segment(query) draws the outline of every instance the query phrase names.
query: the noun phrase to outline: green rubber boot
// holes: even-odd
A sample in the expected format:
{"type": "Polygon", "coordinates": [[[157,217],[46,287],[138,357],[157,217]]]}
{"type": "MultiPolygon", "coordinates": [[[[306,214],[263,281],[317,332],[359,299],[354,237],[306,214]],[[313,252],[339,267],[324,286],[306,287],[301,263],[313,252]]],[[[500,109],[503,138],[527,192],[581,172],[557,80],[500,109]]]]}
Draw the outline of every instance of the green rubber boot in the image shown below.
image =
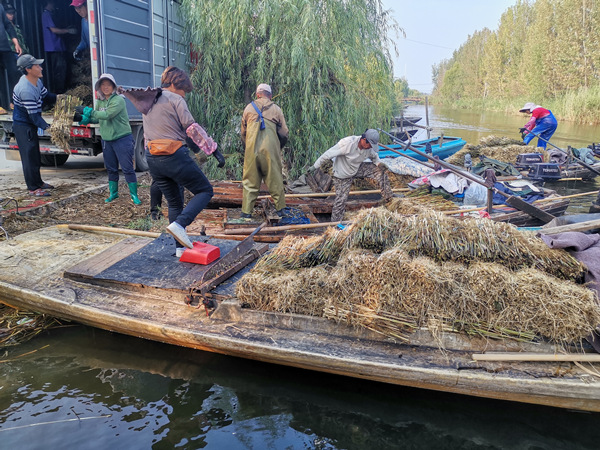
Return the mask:
{"type": "Polygon", "coordinates": [[[128,183],[130,194],[132,200],[135,205],[140,205],[141,203],[140,199],[138,197],[137,193],[138,189],[138,185],[137,182],[131,182],[133,183],[128,183]]]}
{"type": "Polygon", "coordinates": [[[109,190],[110,194],[108,198],[104,200],[107,203],[111,202],[114,200],[119,197],[118,192],[118,182],[116,181],[109,181],[109,190]]]}

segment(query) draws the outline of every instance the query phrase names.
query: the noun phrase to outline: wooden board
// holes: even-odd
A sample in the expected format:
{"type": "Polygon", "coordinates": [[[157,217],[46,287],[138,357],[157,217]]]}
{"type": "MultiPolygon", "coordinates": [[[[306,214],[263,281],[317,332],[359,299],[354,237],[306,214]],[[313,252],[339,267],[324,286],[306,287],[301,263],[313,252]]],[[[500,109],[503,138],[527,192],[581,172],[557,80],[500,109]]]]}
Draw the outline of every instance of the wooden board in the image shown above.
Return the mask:
{"type": "MultiPolygon", "coordinates": [[[[175,244],[173,238],[165,233],[156,239],[147,243],[134,252],[115,251],[118,244],[80,264],[65,271],[65,277],[95,284],[106,284],[130,285],[130,287],[149,287],[186,292],[190,286],[202,278],[203,274],[209,270],[218,260],[211,264],[205,265],[180,262],[175,256],[175,244]],[[112,253],[114,257],[107,257],[112,253]]],[[[219,240],[198,236],[189,236],[193,241],[206,242],[221,249],[221,258],[240,243],[232,240],[219,240]]]]}
{"type": "Polygon", "coordinates": [[[117,262],[137,251],[152,242],[150,239],[132,238],[127,238],[95,256],[76,265],[65,271],[64,276],[68,278],[92,278],[117,262]]]}

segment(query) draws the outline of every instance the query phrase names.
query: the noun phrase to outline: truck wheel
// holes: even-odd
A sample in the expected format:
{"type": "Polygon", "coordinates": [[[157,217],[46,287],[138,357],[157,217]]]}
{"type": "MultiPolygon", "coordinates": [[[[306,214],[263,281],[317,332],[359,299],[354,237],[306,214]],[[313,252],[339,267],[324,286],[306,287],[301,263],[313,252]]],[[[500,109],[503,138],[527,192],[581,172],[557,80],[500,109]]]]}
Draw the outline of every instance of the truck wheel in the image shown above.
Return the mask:
{"type": "Polygon", "coordinates": [[[54,154],[47,155],[43,154],[41,156],[41,164],[44,166],[50,166],[52,167],[57,166],[61,166],[65,164],[69,157],[69,154],[52,155],[54,154]]]}
{"type": "Polygon", "coordinates": [[[134,131],[135,145],[134,149],[135,161],[135,172],[144,172],[150,170],[146,158],[144,144],[144,135],[143,128],[139,127],[135,133],[134,131]]]}

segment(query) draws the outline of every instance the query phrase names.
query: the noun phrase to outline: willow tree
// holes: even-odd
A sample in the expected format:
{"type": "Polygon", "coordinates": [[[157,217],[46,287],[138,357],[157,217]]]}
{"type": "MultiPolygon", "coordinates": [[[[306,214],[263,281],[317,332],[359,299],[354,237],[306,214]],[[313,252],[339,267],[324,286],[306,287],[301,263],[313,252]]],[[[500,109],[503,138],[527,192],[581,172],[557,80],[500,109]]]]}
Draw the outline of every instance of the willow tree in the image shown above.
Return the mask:
{"type": "Polygon", "coordinates": [[[362,132],[366,128],[387,124],[394,108],[394,91],[390,50],[393,44],[388,36],[396,27],[378,0],[182,0],[186,24],[185,33],[191,44],[192,74],[195,90],[190,95],[189,103],[194,115],[220,143],[224,152],[229,154],[227,165],[230,176],[240,176],[242,153],[239,131],[241,114],[259,82],[272,85],[275,100],[283,109],[290,132],[290,139],[284,150],[284,160],[293,177],[342,137],[362,132]]]}

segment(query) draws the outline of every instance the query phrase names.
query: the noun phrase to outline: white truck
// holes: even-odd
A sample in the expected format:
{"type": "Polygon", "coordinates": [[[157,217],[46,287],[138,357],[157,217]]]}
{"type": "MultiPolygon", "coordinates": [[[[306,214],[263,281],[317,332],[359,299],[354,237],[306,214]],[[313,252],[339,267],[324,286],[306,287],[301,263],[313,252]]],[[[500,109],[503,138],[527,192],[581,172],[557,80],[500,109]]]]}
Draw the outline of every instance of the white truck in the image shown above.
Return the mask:
{"type": "MultiPolygon", "coordinates": [[[[112,74],[123,88],[137,87],[160,87],[160,75],[169,64],[185,68],[187,46],[182,43],[182,23],[179,13],[180,0],[87,0],[88,19],[90,35],[90,48],[86,55],[91,61],[91,76],[89,80],[92,89],[101,74],[107,72],[112,74]]],[[[11,0],[17,11],[17,23],[21,28],[30,53],[37,58],[46,58],[43,45],[41,16],[44,0],[11,0]]],[[[82,126],[75,123],[71,129],[70,154],[95,156],[102,152],[98,125],[82,126]]],[[[148,170],[144,152],[144,141],[141,115],[127,99],[127,104],[135,145],[135,164],[137,172],[148,170]]],[[[40,149],[43,165],[62,165],[68,160],[69,153],[53,144],[47,130],[40,137],[40,149]]],[[[0,149],[7,151],[7,159],[19,159],[18,150],[12,129],[12,113],[0,116],[0,149]]],[[[74,27],[80,30],[81,18],[70,5],[71,0],[54,0],[56,9],[55,18],[57,27],[74,27]]],[[[44,84],[53,76],[44,62],[44,84]]],[[[44,118],[49,124],[52,120],[52,115],[44,113],[44,118]]],[[[68,64],[72,64],[71,51],[68,55],[68,64]]],[[[75,37],[79,42],[79,33],[75,37]]]]}

